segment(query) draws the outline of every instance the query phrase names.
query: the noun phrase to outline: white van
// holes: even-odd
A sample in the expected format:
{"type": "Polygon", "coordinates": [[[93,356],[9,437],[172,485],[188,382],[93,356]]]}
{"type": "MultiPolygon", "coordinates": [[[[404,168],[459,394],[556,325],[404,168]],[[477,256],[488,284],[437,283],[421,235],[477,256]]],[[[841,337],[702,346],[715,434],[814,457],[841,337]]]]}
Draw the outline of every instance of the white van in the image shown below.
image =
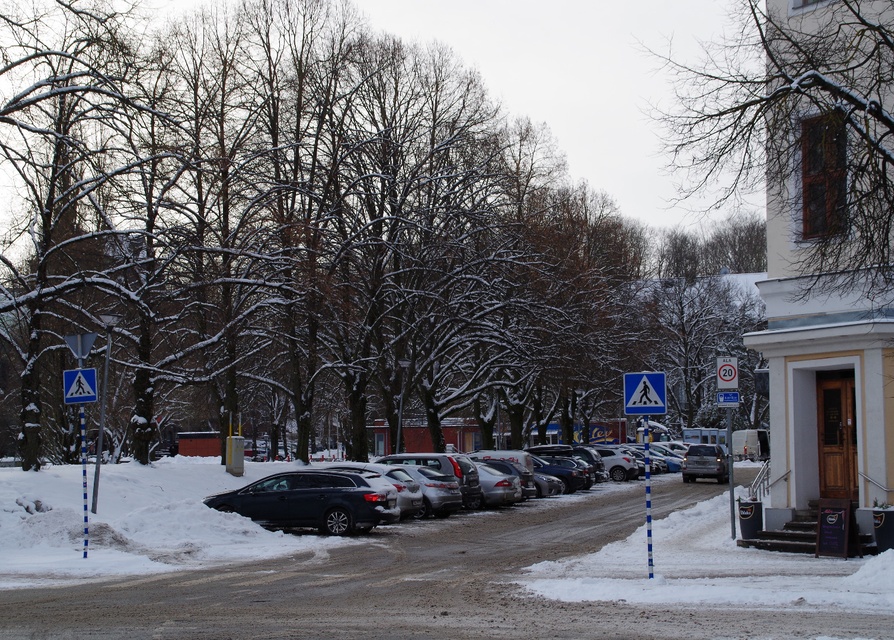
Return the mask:
{"type": "Polygon", "coordinates": [[[765,429],[746,429],[732,432],[733,457],[737,460],[743,460],[747,459],[752,461],[765,460],[770,458],[769,432],[765,429]]]}

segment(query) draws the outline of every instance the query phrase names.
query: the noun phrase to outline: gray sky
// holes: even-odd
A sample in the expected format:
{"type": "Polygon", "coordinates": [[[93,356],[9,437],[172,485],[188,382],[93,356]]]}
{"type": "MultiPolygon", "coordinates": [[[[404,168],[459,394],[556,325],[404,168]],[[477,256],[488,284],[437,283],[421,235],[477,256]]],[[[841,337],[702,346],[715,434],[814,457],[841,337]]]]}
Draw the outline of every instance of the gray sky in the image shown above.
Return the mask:
{"type": "Polygon", "coordinates": [[[642,51],[645,47],[666,52],[672,38],[674,51],[691,60],[696,54],[696,39],[709,40],[722,33],[728,1],[722,0],[648,0],[615,2],[574,0],[354,0],[374,28],[384,30],[408,40],[438,40],[450,46],[470,66],[478,69],[490,91],[512,115],[526,115],[536,122],[545,122],[567,156],[571,176],[613,196],[626,216],[635,217],[654,227],[696,224],[699,218],[677,208],[668,208],[674,193],[672,177],[665,174],[658,127],[646,115],[649,103],[669,104],[673,97],[666,75],[656,72],[659,62],[642,51]]]}

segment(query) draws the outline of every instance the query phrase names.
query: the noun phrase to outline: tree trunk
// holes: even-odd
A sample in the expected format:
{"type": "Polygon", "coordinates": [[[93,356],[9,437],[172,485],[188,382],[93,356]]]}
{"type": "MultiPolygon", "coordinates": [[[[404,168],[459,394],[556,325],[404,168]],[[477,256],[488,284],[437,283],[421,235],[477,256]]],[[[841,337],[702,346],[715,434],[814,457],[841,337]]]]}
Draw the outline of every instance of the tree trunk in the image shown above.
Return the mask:
{"type": "Polygon", "coordinates": [[[146,315],[142,315],[140,322],[140,334],[138,348],[138,360],[142,366],[138,368],[134,376],[133,386],[134,396],[134,414],[131,420],[134,450],[133,455],[136,462],[143,464],[150,464],[150,445],[155,431],[152,427],[152,422],[154,418],[154,393],[153,384],[148,366],[151,360],[151,342],[152,328],[151,321],[146,315]]]}
{"type": "Polygon", "coordinates": [[[497,413],[493,409],[493,400],[488,400],[492,405],[488,408],[489,414],[485,415],[482,410],[482,403],[480,398],[476,398],[474,405],[475,416],[479,427],[482,439],[482,448],[485,450],[491,450],[495,448],[494,428],[497,420],[497,413]]]}
{"type": "Polygon", "coordinates": [[[39,353],[40,315],[35,313],[32,317],[30,337],[28,345],[28,355],[25,368],[21,375],[21,421],[23,426],[20,436],[20,451],[22,459],[22,469],[27,471],[40,469],[41,427],[41,404],[40,383],[37,368],[37,354],[39,353]]]}
{"type": "Polygon", "coordinates": [[[427,424],[434,452],[443,453],[446,449],[446,443],[444,437],[440,419],[440,414],[434,402],[434,399],[427,393],[425,393],[426,417],[427,424]]]}
{"type": "Polygon", "coordinates": [[[365,390],[367,382],[362,374],[348,374],[344,379],[347,386],[347,393],[349,408],[351,428],[351,435],[350,460],[362,462],[369,462],[369,448],[367,428],[367,401],[365,390]]]}

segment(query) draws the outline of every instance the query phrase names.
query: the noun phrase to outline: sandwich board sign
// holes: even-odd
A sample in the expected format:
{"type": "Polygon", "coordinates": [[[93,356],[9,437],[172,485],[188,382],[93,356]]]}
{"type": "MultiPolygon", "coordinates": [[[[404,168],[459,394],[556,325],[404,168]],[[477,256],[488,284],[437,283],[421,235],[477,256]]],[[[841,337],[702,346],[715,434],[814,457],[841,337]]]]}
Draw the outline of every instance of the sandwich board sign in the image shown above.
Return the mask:
{"type": "Polygon", "coordinates": [[[96,368],[90,368],[84,369],[67,370],[63,371],[63,381],[64,403],[69,404],[92,403],[97,401],[97,395],[96,368]]]}
{"type": "Polygon", "coordinates": [[[666,400],[666,374],[662,372],[640,372],[636,373],[624,373],[624,388],[625,412],[629,415],[663,415],[667,413],[666,400]]]}

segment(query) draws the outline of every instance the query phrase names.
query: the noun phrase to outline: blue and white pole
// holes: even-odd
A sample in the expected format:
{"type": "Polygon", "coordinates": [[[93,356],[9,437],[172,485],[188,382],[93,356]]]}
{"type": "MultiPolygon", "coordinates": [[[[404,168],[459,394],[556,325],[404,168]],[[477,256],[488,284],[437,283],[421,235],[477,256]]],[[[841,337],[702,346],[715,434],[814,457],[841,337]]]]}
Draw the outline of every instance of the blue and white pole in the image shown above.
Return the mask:
{"type": "Polygon", "coordinates": [[[89,527],[88,514],[87,461],[86,434],[84,405],[82,402],[79,406],[80,430],[82,471],[83,481],[84,525],[84,537],[83,558],[88,558],[89,527]]]}
{"type": "Polygon", "coordinates": [[[647,545],[648,553],[648,571],[650,580],[654,578],[653,548],[652,531],[651,498],[651,471],[649,441],[649,422],[647,417],[644,421],[643,437],[645,460],[645,476],[646,510],[647,545]]]}

